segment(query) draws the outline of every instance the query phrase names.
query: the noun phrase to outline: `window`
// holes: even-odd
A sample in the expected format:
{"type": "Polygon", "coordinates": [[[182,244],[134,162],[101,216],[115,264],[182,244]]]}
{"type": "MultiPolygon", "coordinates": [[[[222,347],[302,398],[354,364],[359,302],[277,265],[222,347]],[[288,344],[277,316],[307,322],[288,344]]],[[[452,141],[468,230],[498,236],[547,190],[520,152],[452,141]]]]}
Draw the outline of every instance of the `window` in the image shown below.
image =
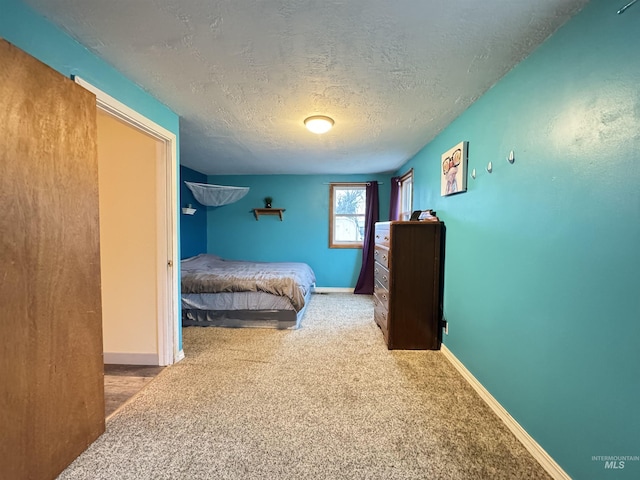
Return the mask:
{"type": "Polygon", "coordinates": [[[366,184],[362,183],[345,184],[333,183],[330,186],[330,209],[329,248],[362,248],[363,244],[365,224],[366,194],[366,184]]]}
{"type": "Polygon", "coordinates": [[[413,169],[411,169],[401,177],[399,181],[400,185],[400,220],[409,220],[413,209],[413,169]]]}

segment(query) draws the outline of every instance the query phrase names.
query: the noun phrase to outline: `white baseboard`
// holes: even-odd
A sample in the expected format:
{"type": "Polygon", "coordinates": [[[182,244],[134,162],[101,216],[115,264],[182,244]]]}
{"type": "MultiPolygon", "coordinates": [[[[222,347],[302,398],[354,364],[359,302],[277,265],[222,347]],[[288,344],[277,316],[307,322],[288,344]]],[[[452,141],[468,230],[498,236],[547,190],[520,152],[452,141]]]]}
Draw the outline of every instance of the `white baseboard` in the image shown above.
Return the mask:
{"type": "Polygon", "coordinates": [[[136,365],[156,366],[160,365],[158,354],[150,353],[122,353],[104,352],[103,357],[104,364],[136,365]]]}
{"type": "Polygon", "coordinates": [[[179,350],[174,361],[174,363],[177,363],[185,358],[184,350],[179,350]]]}
{"type": "Polygon", "coordinates": [[[316,287],[311,291],[314,293],[352,293],[354,292],[354,288],[342,287],[316,287]]]}
{"type": "Polygon", "coordinates": [[[443,343],[440,350],[443,354],[474,389],[482,399],[494,412],[547,472],[551,477],[557,480],[571,480],[571,478],[553,459],[500,404],[484,387],[473,375],[453,354],[443,343]]]}

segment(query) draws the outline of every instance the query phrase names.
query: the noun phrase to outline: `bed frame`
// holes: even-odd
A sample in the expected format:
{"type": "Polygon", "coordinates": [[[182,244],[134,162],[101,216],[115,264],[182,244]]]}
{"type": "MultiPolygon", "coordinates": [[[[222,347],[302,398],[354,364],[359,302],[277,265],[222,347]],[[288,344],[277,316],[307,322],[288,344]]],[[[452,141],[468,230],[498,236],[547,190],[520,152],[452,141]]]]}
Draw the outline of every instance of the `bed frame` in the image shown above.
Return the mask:
{"type": "Polygon", "coordinates": [[[312,292],[310,287],[305,297],[304,307],[298,312],[294,310],[250,310],[246,309],[240,310],[212,310],[190,309],[182,309],[182,326],[212,326],[238,328],[252,327],[259,328],[294,329],[299,328],[303,317],[310,300],[312,292]]]}

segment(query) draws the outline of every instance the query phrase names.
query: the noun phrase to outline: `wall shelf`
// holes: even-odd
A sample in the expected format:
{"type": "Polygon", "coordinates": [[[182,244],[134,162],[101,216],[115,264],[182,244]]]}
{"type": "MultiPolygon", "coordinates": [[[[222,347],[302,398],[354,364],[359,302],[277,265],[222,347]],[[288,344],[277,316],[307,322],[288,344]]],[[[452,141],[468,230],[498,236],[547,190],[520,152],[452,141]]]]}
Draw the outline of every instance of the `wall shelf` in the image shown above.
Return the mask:
{"type": "Polygon", "coordinates": [[[260,215],[278,215],[281,222],[283,219],[283,215],[282,215],[285,210],[286,209],[274,208],[257,208],[252,210],[256,219],[256,221],[258,220],[260,215]]]}

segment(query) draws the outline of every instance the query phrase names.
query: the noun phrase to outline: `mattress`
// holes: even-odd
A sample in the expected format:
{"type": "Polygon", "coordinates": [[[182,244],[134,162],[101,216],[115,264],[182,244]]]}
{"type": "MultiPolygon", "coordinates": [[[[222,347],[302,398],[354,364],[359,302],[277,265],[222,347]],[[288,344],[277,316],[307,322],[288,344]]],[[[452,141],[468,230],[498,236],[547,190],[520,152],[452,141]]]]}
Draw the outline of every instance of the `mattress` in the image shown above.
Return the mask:
{"type": "Polygon", "coordinates": [[[219,310],[291,310],[295,311],[288,297],[278,296],[263,292],[234,292],[232,293],[213,293],[191,294],[182,294],[182,309],[219,310]]]}
{"type": "Polygon", "coordinates": [[[294,262],[258,262],[227,260],[211,254],[201,254],[181,261],[181,272],[182,294],[204,294],[240,292],[261,292],[288,298],[295,310],[300,311],[304,306],[304,298],[315,282],[315,275],[310,266],[304,263],[294,262]]]}
{"type": "Polygon", "coordinates": [[[273,328],[298,328],[310,297],[315,280],[314,272],[308,264],[293,262],[265,262],[233,261],[209,254],[202,254],[182,261],[182,326],[268,327],[273,328]]]}

